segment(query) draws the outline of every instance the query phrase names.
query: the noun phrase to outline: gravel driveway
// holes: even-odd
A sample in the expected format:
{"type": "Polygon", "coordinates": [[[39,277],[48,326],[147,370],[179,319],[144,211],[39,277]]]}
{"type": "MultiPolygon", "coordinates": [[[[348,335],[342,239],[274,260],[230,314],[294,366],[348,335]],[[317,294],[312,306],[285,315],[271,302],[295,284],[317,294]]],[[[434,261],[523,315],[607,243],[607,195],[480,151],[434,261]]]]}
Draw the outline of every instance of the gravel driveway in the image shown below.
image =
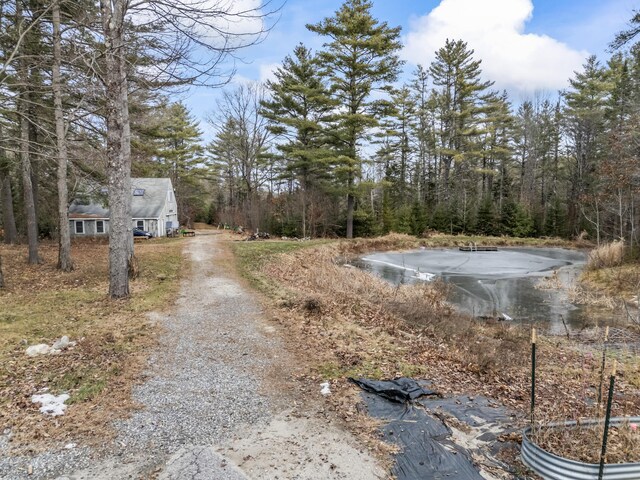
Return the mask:
{"type": "Polygon", "coordinates": [[[182,283],[180,296],[172,313],[151,316],[164,328],[159,347],[150,357],[146,381],[134,391],[134,397],[145,407],[117,425],[118,437],[106,450],[109,455],[94,460],[95,453],[81,447],[59,452],[49,452],[36,458],[0,461],[0,477],[10,479],[129,479],[144,478],[173,479],[334,479],[367,480],[387,477],[373,458],[347,433],[337,428],[322,413],[321,408],[308,411],[297,405],[293,394],[282,390],[287,385],[276,380],[285,376],[291,362],[277,331],[265,319],[258,300],[235,278],[230,253],[216,234],[201,233],[185,242],[185,261],[190,262],[192,274],[182,283]],[[33,466],[33,475],[26,475],[25,461],[33,466]]]}

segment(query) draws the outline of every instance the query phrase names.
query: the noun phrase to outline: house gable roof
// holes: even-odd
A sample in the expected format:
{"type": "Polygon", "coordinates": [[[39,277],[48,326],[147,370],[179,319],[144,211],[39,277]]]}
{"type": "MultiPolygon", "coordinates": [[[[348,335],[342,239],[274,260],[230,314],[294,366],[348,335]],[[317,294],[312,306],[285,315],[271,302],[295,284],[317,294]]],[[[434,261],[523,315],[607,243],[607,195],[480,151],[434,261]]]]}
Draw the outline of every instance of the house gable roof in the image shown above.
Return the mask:
{"type": "MultiPolygon", "coordinates": [[[[168,178],[132,178],[132,208],[131,212],[132,218],[146,219],[147,218],[158,218],[161,214],[167,199],[167,191],[172,190],[171,180],[168,178]],[[144,195],[133,195],[133,190],[144,190],[144,195]]],[[[109,218],[109,210],[107,206],[94,200],[89,203],[74,200],[69,207],[69,216],[72,218],[109,218]]]]}

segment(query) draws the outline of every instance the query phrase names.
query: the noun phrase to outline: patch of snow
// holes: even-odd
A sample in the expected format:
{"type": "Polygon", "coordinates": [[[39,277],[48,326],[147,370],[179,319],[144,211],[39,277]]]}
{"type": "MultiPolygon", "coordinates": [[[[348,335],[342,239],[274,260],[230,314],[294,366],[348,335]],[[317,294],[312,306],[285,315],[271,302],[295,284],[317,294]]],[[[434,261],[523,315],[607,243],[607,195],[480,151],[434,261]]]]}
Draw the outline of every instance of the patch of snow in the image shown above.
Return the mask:
{"type": "Polygon", "coordinates": [[[76,447],[78,445],[75,443],[70,443],[66,444],[64,448],[67,449],[72,449],[76,447]]]}
{"type": "Polygon", "coordinates": [[[64,350],[68,348],[76,345],[76,341],[70,341],[68,336],[65,335],[59,339],[54,342],[52,346],[45,344],[40,344],[31,346],[26,349],[26,355],[34,357],[35,356],[50,354],[51,355],[56,354],[60,354],[64,350]]]}
{"type": "Polygon", "coordinates": [[[52,348],[56,350],[63,350],[67,348],[70,344],[69,337],[65,335],[66,336],[63,336],[52,345],[52,348]]]}
{"type": "Polygon", "coordinates": [[[26,355],[33,357],[35,356],[49,354],[51,350],[50,346],[46,344],[38,344],[28,347],[26,350],[26,355]]]}
{"type": "Polygon", "coordinates": [[[514,319],[508,315],[507,314],[503,312],[502,315],[503,319],[507,321],[511,321],[514,319]]]}
{"type": "Polygon", "coordinates": [[[386,265],[403,270],[408,271],[416,273],[413,278],[416,278],[425,281],[432,281],[436,275],[431,273],[425,272],[421,272],[415,269],[401,265],[396,264],[371,258],[372,257],[364,257],[363,260],[370,262],[378,263],[386,265]]]}
{"type": "Polygon", "coordinates": [[[57,396],[50,394],[43,394],[39,395],[33,395],[31,399],[33,403],[40,403],[41,407],[38,409],[44,414],[55,416],[63,415],[67,407],[64,402],[71,397],[67,394],[62,394],[57,396]]]}
{"type": "Polygon", "coordinates": [[[330,384],[329,382],[325,382],[320,384],[321,388],[321,392],[320,393],[324,396],[331,395],[330,384]]]}
{"type": "Polygon", "coordinates": [[[432,281],[435,276],[434,274],[423,272],[425,273],[417,271],[415,278],[426,281],[432,281]]]}

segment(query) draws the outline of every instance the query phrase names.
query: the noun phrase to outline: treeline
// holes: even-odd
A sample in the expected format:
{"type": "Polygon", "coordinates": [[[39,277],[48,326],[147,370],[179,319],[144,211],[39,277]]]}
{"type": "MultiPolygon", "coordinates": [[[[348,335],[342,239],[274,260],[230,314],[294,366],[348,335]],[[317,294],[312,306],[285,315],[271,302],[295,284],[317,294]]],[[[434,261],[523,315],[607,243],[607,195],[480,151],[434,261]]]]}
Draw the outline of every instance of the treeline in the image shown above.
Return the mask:
{"type": "Polygon", "coordinates": [[[399,58],[400,30],[371,17],[371,1],[349,0],[331,17],[306,27],[326,41],[318,53],[299,44],[275,72],[275,78],[264,85],[243,86],[226,94],[218,109],[217,136],[208,149],[213,168],[219,177],[218,192],[212,208],[214,221],[258,228],[289,236],[368,236],[394,231],[419,235],[429,230],[493,235],[574,237],[586,233],[595,241],[618,238],[637,244],[640,174],[638,140],[640,121],[640,48],[619,49],[635,37],[634,30],[620,34],[616,52],[604,65],[591,56],[564,91],[514,104],[505,92],[494,91],[492,82],[483,79],[481,61],[464,41],[450,40],[437,51],[433,63],[415,68],[406,84],[397,84],[403,68],[399,58]]]}
{"type": "MultiPolygon", "coordinates": [[[[640,172],[638,141],[640,118],[640,48],[633,44],[640,18],[632,18],[633,28],[615,38],[615,52],[605,64],[589,57],[564,91],[515,104],[482,76],[481,61],[464,41],[450,40],[437,51],[434,62],[409,71],[400,59],[400,30],[373,17],[369,0],[347,0],[333,16],[307,27],[325,41],[317,53],[300,44],[285,58],[270,82],[226,88],[208,120],[216,131],[214,140],[204,146],[198,123],[183,104],[170,101],[171,93],[193,84],[224,85],[232,72],[222,68],[227,54],[260,40],[265,30],[265,4],[250,11],[233,11],[233,2],[175,2],[167,0],[92,2],[80,0],[0,0],[0,207],[4,242],[28,238],[31,262],[37,262],[38,239],[47,236],[60,239],[60,268],[71,269],[66,214],[69,200],[108,185],[110,206],[115,210],[117,244],[130,242],[126,230],[131,176],[170,176],[176,189],[181,224],[197,221],[243,226],[285,236],[369,236],[394,231],[419,235],[429,231],[521,236],[577,236],[585,232],[594,240],[621,238],[636,245],[640,172]],[[236,31],[223,31],[242,23],[236,31]]],[[[128,262],[116,258],[122,285],[128,262]]]]}

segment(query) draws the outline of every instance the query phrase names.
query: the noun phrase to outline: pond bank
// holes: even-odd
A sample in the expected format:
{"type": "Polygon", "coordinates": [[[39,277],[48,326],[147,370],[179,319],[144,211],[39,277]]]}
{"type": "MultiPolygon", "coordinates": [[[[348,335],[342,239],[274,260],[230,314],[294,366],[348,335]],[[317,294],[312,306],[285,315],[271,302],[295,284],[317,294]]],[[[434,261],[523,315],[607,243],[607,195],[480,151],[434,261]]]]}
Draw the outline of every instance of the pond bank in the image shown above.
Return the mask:
{"type": "MultiPolygon", "coordinates": [[[[514,410],[517,414],[513,427],[526,424],[529,395],[529,330],[512,325],[477,322],[452,310],[447,304],[437,284],[425,284],[393,286],[362,271],[345,265],[346,261],[367,252],[419,248],[423,240],[397,235],[368,240],[360,239],[306,247],[291,242],[290,248],[283,242],[272,242],[274,250],[287,253],[268,255],[270,241],[255,245],[244,242],[235,245],[246,275],[253,279],[271,299],[274,316],[287,330],[291,339],[311,362],[305,381],[313,382],[329,381],[333,394],[325,400],[327,405],[362,434],[363,429],[370,442],[378,442],[375,428],[364,428],[367,418],[362,416],[358,391],[346,381],[346,377],[391,378],[402,376],[431,380],[435,388],[445,395],[482,395],[514,410]],[[251,260],[254,249],[260,249],[262,255],[259,263],[251,260]]],[[[550,419],[586,415],[594,392],[584,385],[596,385],[597,363],[597,342],[587,351],[575,347],[574,343],[561,337],[543,337],[539,341],[539,418],[550,419]]],[[[616,406],[619,414],[638,410],[640,378],[637,362],[626,360],[623,367],[624,394],[616,406]]],[[[441,246],[452,239],[437,239],[438,245],[430,238],[424,246],[441,246]]],[[[514,469],[518,470],[517,451],[508,460],[514,469]]]]}

